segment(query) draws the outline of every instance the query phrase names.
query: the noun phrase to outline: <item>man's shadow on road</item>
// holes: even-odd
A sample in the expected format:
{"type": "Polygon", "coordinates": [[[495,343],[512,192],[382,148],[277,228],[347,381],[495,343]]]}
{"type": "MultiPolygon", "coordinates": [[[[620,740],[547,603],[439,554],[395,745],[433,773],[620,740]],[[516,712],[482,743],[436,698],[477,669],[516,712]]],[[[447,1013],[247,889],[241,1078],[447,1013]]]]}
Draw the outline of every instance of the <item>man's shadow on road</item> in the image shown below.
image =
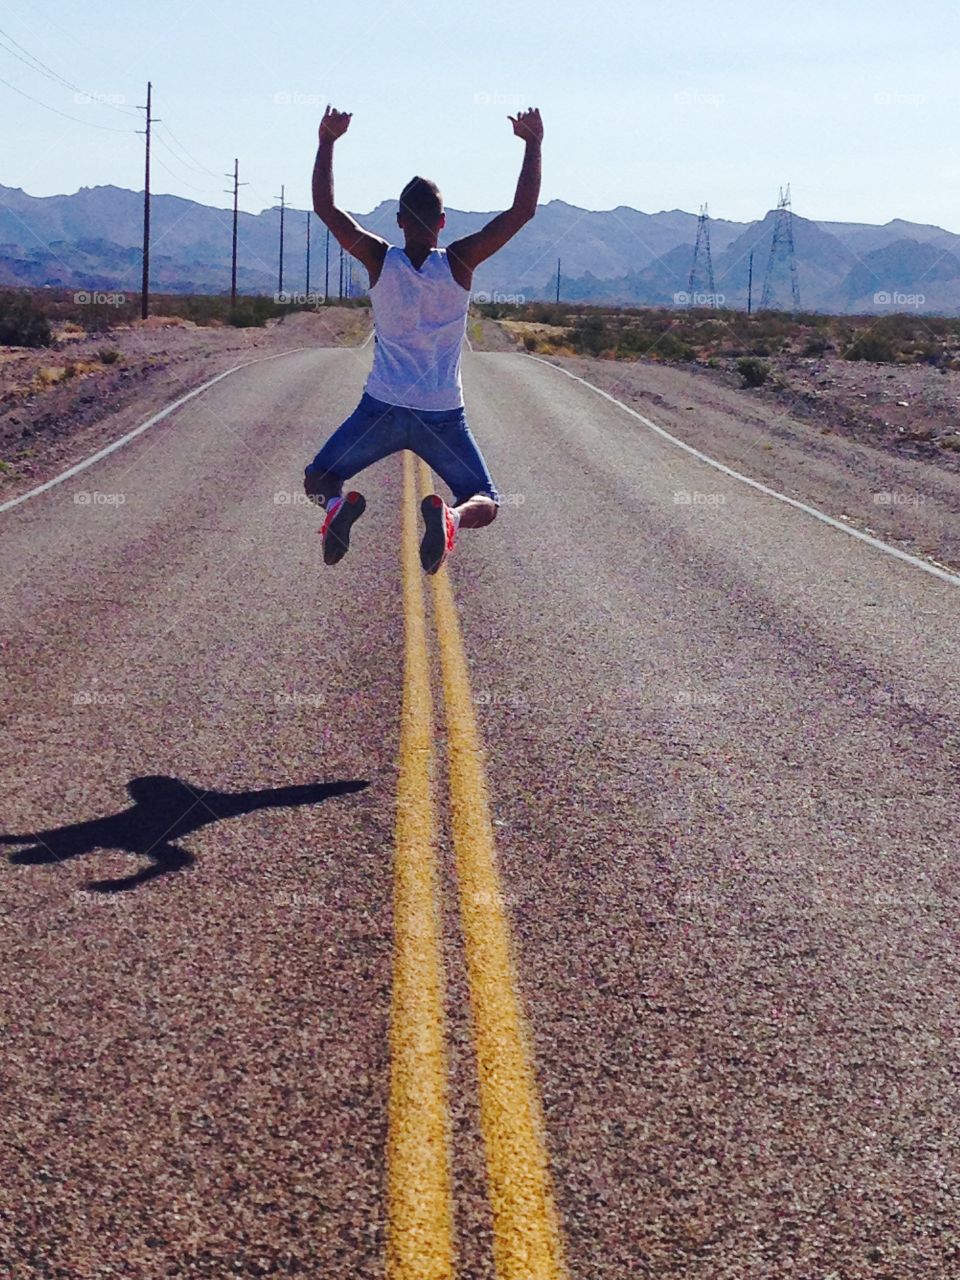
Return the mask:
{"type": "Polygon", "coordinates": [[[355,780],[290,786],[233,793],[218,792],[190,786],[176,778],[159,776],[133,778],[126,786],[134,805],[111,816],[20,835],[0,835],[0,844],[28,844],[9,856],[12,863],[19,865],[53,864],[100,849],[115,849],[151,859],[151,864],[126,877],[91,882],[87,887],[102,894],[130,890],[154,878],[187,867],[195,861],[195,856],[175,842],[210,823],[263,809],[316,804],[333,797],[360,791],[368,785],[367,781],[355,780]]]}

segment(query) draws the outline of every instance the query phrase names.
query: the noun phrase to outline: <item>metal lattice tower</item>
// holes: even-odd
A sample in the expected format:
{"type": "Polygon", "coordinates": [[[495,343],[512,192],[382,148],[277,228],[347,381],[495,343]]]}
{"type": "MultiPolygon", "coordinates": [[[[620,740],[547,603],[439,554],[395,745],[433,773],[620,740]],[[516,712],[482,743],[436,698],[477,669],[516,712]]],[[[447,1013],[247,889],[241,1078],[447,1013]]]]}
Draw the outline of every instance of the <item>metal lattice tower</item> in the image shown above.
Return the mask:
{"type": "Polygon", "coordinates": [[[716,292],[712,261],[710,241],[708,205],[702,204],[698,220],[696,242],[688,282],[688,294],[692,302],[695,290],[695,283],[698,263],[702,253],[705,266],[704,271],[707,283],[707,291],[715,297],[716,292]]]}
{"type": "Polygon", "coordinates": [[[798,312],[801,308],[793,231],[790,187],[788,183],[786,190],[780,189],[769,255],[760,305],[761,310],[769,309],[771,300],[773,273],[779,250],[781,256],[786,256],[789,264],[791,283],[793,309],[798,312]]]}

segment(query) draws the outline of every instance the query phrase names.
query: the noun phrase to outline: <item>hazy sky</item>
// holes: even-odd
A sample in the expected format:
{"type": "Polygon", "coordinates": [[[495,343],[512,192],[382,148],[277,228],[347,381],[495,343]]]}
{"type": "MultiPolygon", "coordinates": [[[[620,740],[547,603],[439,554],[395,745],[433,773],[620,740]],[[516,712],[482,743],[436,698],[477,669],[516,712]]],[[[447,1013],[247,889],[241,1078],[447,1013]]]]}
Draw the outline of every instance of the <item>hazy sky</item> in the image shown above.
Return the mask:
{"type": "Polygon", "coordinates": [[[274,203],[284,182],[288,203],[307,208],[317,123],[326,101],[355,113],[349,134],[337,145],[337,201],[353,210],[368,210],[418,172],[438,180],[449,206],[480,210],[500,209],[511,201],[522,149],[505,117],[519,106],[539,105],[546,127],[542,201],[558,198],[587,208],[695,209],[708,200],[712,216],[749,221],[774,204],[780,183],[792,182],[795,212],[810,218],[878,222],[900,217],[960,230],[960,160],[956,157],[959,7],[956,1],[721,0],[555,0],[341,4],[239,0],[35,0],[0,12],[0,109],[5,123],[0,182],[42,196],[107,183],[142,190],[143,143],[133,106],[145,102],[145,81],[152,78],[157,126],[153,189],[227,206],[225,172],[240,158],[242,207],[255,212],[274,203]],[[68,120],[27,100],[8,85],[76,119],[68,120]],[[31,55],[72,86],[40,72],[31,55]]]}

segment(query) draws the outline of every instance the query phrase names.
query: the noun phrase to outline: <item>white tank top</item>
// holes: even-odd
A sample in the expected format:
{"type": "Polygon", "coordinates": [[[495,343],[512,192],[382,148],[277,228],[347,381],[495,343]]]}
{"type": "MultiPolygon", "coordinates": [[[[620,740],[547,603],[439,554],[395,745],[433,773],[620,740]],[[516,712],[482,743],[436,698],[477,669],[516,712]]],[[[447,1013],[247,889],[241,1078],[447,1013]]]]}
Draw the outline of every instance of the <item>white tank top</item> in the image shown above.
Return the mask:
{"type": "Polygon", "coordinates": [[[400,246],[388,246],[378,280],[370,290],[375,329],[373,366],[365,384],[366,393],[389,404],[428,410],[442,410],[463,407],[460,361],[470,293],[453,279],[445,249],[432,248],[418,271],[400,246]]]}

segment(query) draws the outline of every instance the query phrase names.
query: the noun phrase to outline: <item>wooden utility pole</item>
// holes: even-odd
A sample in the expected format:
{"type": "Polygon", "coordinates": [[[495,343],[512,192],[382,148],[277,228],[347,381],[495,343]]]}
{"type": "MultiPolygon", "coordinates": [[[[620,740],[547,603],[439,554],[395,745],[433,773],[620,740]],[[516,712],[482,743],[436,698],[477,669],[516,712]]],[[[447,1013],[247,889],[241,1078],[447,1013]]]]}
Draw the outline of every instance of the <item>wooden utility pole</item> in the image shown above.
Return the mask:
{"type": "Polygon", "coordinates": [[[279,257],[278,293],[283,293],[283,269],[284,247],[284,227],[285,205],[285,186],[282,184],[280,196],[274,198],[279,198],[280,202],[280,224],[279,257]]]}
{"type": "Polygon", "coordinates": [[[148,82],[146,106],[138,108],[146,111],[146,126],[144,131],[145,135],[145,168],[142,263],[141,318],[146,319],[149,313],[149,260],[150,238],[150,183],[151,125],[157,122],[151,115],[152,91],[152,82],[148,82]]]}
{"type": "Polygon", "coordinates": [[[753,265],[753,251],[751,251],[749,256],[748,275],[748,298],[747,313],[749,316],[752,312],[752,287],[753,265]]]}
{"type": "Polygon", "coordinates": [[[310,252],[311,230],[311,215],[309,210],[306,215],[306,281],[305,294],[309,305],[310,283],[310,252]]]}
{"type": "MultiPolygon", "coordinates": [[[[233,189],[232,254],[231,285],[231,309],[235,309],[237,290],[237,257],[238,235],[238,191],[239,185],[248,185],[247,183],[239,184],[238,175],[238,161],[235,157],[233,176],[233,189]]],[[[224,176],[231,177],[229,173],[224,176]]]]}

